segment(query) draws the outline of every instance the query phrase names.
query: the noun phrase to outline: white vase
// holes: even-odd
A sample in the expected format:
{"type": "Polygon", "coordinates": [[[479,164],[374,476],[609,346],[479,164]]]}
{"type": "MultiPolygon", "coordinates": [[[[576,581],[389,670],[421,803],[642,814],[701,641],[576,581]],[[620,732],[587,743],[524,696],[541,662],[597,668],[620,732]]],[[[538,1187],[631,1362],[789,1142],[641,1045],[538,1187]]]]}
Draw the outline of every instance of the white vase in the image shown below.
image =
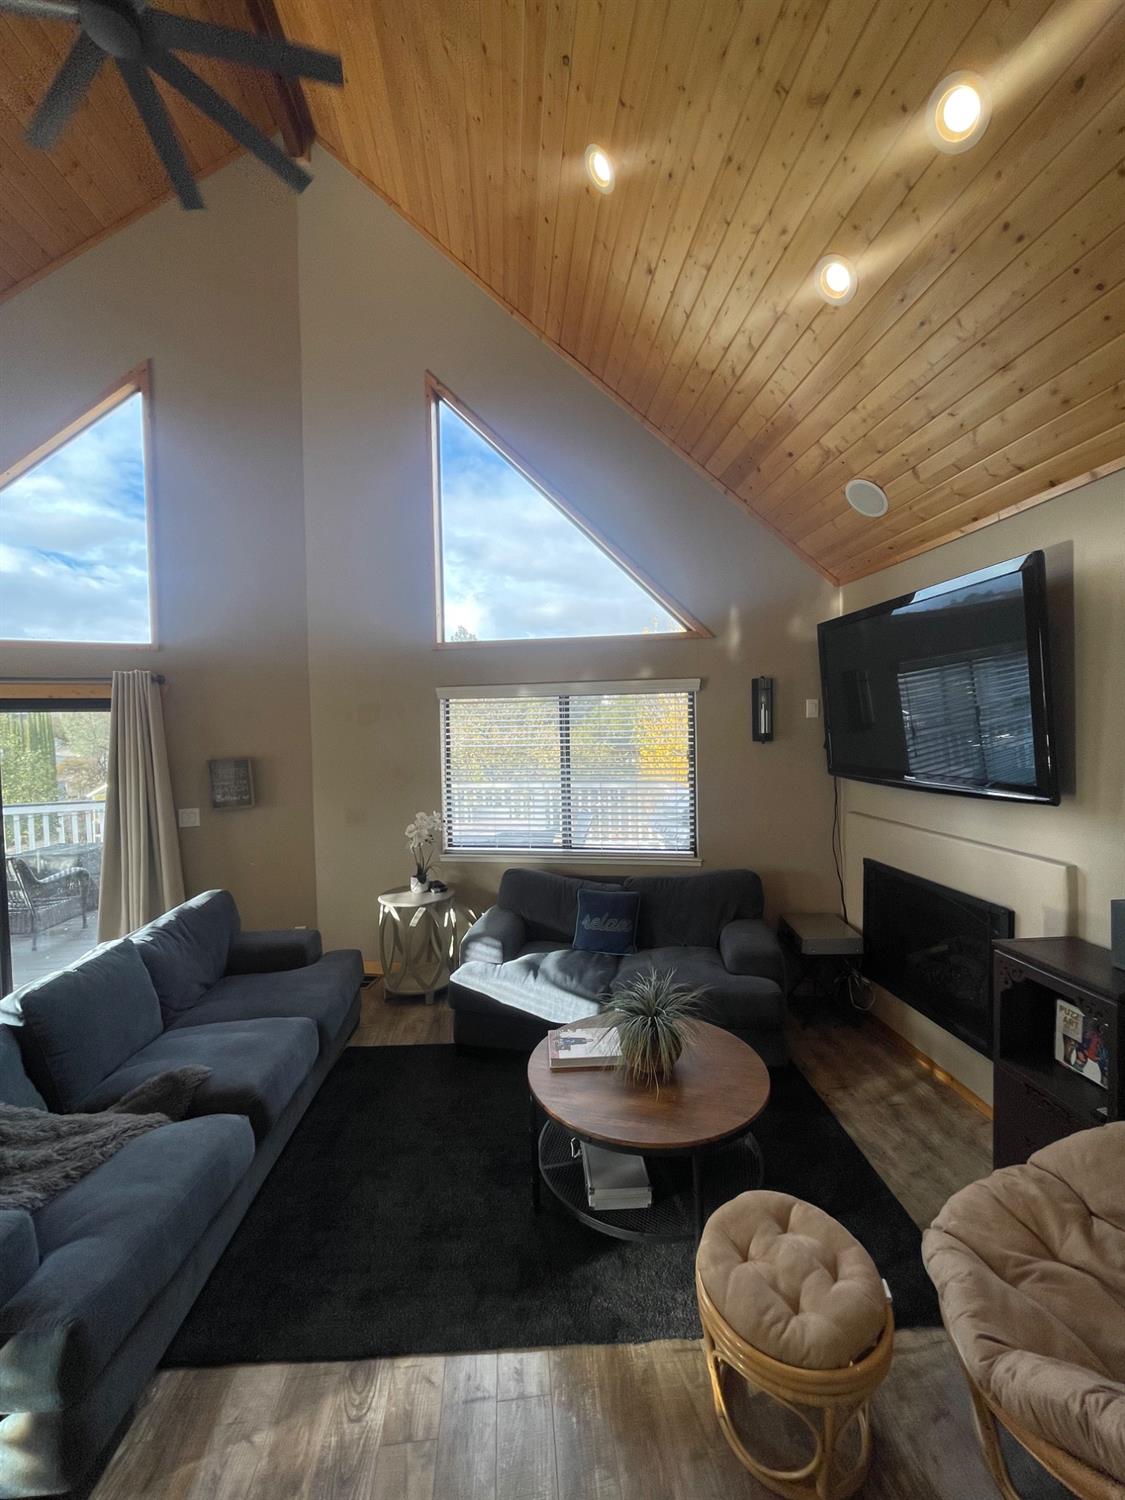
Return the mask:
{"type": "Polygon", "coordinates": [[[410,877],[410,890],[412,894],[420,894],[425,892],[427,888],[427,881],[419,878],[416,874],[410,877]]]}

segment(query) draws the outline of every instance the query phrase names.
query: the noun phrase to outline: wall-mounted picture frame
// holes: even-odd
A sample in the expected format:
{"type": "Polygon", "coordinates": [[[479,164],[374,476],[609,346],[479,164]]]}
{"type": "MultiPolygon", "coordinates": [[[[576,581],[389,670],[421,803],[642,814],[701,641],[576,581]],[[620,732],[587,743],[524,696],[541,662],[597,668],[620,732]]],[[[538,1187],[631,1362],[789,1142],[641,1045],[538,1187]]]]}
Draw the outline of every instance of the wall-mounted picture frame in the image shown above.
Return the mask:
{"type": "Polygon", "coordinates": [[[245,757],[228,757],[208,760],[212,809],[225,810],[253,807],[255,802],[252,761],[245,757]]]}

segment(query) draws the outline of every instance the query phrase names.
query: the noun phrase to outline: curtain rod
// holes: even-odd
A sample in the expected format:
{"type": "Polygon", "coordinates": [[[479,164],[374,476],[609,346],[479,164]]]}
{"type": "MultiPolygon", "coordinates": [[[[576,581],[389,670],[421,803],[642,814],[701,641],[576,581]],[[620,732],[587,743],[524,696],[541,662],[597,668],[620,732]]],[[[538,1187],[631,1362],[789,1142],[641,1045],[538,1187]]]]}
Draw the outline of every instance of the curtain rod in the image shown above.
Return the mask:
{"type": "MultiPolygon", "coordinates": [[[[42,676],[18,677],[10,677],[0,678],[0,685],[8,685],[26,683],[45,683],[58,682],[63,683],[74,682],[111,684],[112,678],[103,676],[75,676],[70,674],[56,679],[42,676]]],[[[163,673],[150,673],[151,680],[160,685],[166,685],[166,679],[163,673]]]]}

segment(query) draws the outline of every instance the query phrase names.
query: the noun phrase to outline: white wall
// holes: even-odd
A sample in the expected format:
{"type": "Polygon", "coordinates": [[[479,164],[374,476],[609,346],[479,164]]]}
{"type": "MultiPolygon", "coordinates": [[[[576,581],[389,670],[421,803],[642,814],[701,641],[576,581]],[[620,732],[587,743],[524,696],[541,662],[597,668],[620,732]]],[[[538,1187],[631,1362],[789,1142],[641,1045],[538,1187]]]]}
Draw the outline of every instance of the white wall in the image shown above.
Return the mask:
{"type": "Polygon", "coordinates": [[[173,204],[163,206],[0,306],[0,471],[51,436],[140,362],[152,360],[153,494],[158,646],[152,649],[30,644],[0,647],[0,677],[107,676],[114,668],[148,667],[166,674],[165,715],[176,802],[200,808],[201,825],[180,834],[188,891],[224,884],[235,892],[249,926],[316,922],[307,669],[295,199],[255,163],[243,160],[204,181],[206,213],[185,213],[173,204]],[[254,757],[258,807],[217,813],[209,807],[206,759],[239,753],[254,757]]]}
{"type": "MultiPolygon", "coordinates": [[[[1097,944],[1109,945],[1109,900],[1125,896],[1125,475],[1123,471],[843,588],[842,609],[847,612],[1041,547],[1046,552],[1053,621],[1052,651],[1065,790],[1060,807],[997,803],[845,782],[844,811],[946,836],[960,847],[984,846],[1020,857],[1020,881],[1029,880],[1041,896],[1011,900],[991,858],[974,861],[982,882],[998,888],[971,891],[1017,910],[1017,936],[1048,935],[1052,929],[1071,932],[1097,944]],[[1065,911],[1057,912],[1060,866],[1067,868],[1065,911]]],[[[879,1005],[885,1019],[978,1092],[988,1094],[989,1077],[975,1054],[905,1005],[885,999],[879,1005]]],[[[944,857],[917,840],[919,873],[935,879],[933,860],[962,858],[952,841],[944,857]]],[[[862,848],[855,838],[846,849],[848,885],[854,893],[861,886],[862,848]]]]}
{"type": "MultiPolygon", "coordinates": [[[[416,808],[440,806],[437,686],[445,684],[699,676],[700,852],[706,866],[748,865],[761,871],[771,909],[834,906],[829,837],[831,799],[818,722],[804,720],[803,699],[819,696],[815,625],[835,609],[835,592],[776,539],[699,477],[631,417],[518,323],[325,154],[317,153],[315,188],[300,205],[300,269],[309,630],[319,909],[328,940],[373,948],[376,892],[401,884],[410,871],[401,831],[416,808]],[[708,641],[540,642],[443,650],[436,647],[430,476],[423,381],[428,368],[716,636],[708,641]],[[778,732],[772,745],[752,745],[749,724],[750,677],[764,672],[778,679],[778,732]]],[[[475,907],[490,898],[505,862],[444,867],[475,907]]]]}

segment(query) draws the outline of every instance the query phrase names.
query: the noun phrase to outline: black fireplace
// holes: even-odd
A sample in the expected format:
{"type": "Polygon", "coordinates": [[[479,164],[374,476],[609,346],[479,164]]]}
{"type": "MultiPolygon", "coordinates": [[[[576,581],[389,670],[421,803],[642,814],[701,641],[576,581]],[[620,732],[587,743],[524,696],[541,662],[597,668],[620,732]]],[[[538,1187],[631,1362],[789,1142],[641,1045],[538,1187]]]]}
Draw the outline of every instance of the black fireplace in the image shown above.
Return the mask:
{"type": "Polygon", "coordinates": [[[1014,936],[1014,912],[867,858],[864,862],[864,974],[983,1054],[992,1055],[991,940],[1014,936]]]}

